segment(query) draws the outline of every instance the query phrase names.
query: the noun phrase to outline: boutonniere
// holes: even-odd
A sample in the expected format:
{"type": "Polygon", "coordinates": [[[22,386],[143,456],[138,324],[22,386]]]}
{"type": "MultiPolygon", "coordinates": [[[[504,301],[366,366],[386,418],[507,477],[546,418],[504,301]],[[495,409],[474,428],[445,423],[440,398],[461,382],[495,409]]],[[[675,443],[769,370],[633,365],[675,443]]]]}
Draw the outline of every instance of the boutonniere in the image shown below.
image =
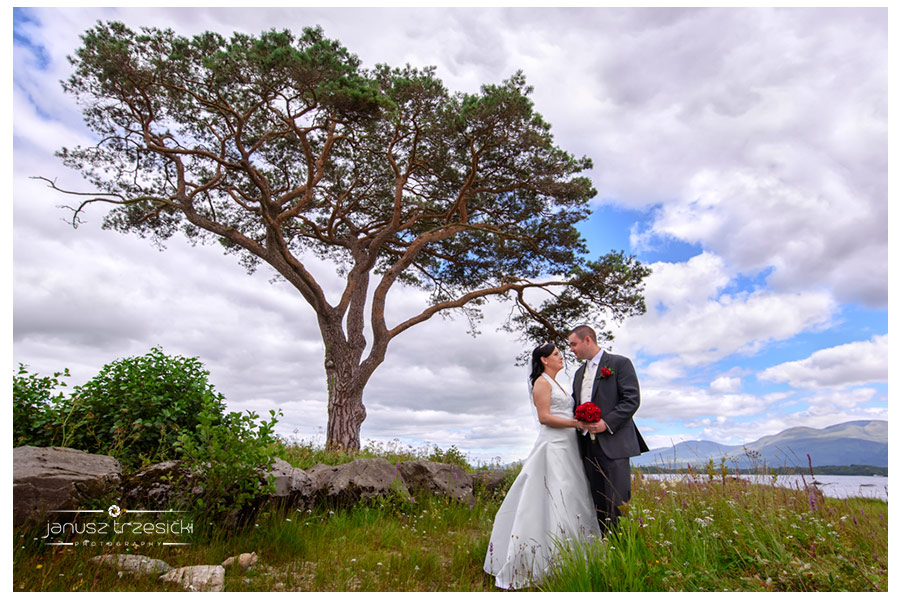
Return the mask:
{"type": "Polygon", "coordinates": [[[615,374],[614,371],[606,367],[602,367],[600,370],[601,379],[604,379],[609,377],[615,374]]]}

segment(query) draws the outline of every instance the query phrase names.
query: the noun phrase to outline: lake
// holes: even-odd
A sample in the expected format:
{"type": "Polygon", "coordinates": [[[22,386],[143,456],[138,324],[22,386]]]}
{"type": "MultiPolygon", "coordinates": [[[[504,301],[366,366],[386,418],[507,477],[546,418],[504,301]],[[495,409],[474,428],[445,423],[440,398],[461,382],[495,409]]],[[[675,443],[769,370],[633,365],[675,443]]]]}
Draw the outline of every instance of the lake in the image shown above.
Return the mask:
{"type": "MultiPolygon", "coordinates": [[[[790,475],[779,475],[774,483],[779,486],[802,489],[806,483],[814,481],[825,496],[835,498],[862,497],[888,500],[888,477],[868,476],[816,475],[811,480],[810,476],[790,475]]],[[[772,475],[744,475],[740,476],[755,482],[772,484],[772,475]]],[[[645,477],[657,479],[678,479],[686,476],[679,474],[644,474],[645,477]]],[[[705,474],[697,477],[705,479],[705,474]]]]}

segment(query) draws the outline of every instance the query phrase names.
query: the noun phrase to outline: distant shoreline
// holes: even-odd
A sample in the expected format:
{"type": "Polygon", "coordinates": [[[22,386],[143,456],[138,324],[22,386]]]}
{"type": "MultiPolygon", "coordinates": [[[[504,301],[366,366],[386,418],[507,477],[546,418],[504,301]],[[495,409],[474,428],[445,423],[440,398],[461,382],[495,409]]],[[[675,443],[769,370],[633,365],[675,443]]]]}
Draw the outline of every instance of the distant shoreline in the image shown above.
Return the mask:
{"type": "MultiPolygon", "coordinates": [[[[812,475],[843,475],[888,477],[888,467],[882,467],[867,465],[833,465],[812,467],[812,475]]],[[[810,475],[810,469],[801,467],[777,467],[772,469],[749,468],[728,468],[728,473],[752,474],[801,475],[810,475]]],[[[698,465],[679,467],[666,467],[633,465],[633,469],[637,469],[646,474],[670,474],[707,473],[706,465],[698,465]]],[[[716,469],[717,474],[720,469],[716,469]]]]}

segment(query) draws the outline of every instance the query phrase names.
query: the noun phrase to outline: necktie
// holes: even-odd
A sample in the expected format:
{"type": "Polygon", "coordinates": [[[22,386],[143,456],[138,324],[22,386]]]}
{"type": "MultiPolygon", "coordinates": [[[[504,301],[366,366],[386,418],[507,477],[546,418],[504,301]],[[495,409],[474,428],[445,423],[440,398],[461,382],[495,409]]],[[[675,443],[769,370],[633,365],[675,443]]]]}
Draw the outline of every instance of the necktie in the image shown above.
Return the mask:
{"type": "Polygon", "coordinates": [[[593,361],[587,361],[585,368],[584,377],[582,383],[580,401],[582,404],[591,400],[592,389],[597,367],[593,364],[593,361]]]}

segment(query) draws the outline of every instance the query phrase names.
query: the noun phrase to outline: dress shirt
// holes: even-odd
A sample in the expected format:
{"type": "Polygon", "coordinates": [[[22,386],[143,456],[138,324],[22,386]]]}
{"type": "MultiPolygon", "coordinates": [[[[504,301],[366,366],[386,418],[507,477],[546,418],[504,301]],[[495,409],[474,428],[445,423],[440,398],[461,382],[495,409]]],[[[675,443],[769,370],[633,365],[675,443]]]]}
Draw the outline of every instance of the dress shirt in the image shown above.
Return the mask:
{"type": "MultiPolygon", "coordinates": [[[[584,377],[582,382],[581,399],[581,403],[583,403],[591,400],[592,389],[594,380],[604,351],[601,349],[593,358],[588,361],[586,361],[584,377]]],[[[607,429],[612,436],[613,432],[607,424],[607,429]]]]}
{"type": "Polygon", "coordinates": [[[594,357],[585,363],[585,371],[582,383],[581,395],[580,396],[581,403],[590,401],[592,392],[593,382],[597,372],[601,358],[603,354],[602,348],[594,357]]]}

